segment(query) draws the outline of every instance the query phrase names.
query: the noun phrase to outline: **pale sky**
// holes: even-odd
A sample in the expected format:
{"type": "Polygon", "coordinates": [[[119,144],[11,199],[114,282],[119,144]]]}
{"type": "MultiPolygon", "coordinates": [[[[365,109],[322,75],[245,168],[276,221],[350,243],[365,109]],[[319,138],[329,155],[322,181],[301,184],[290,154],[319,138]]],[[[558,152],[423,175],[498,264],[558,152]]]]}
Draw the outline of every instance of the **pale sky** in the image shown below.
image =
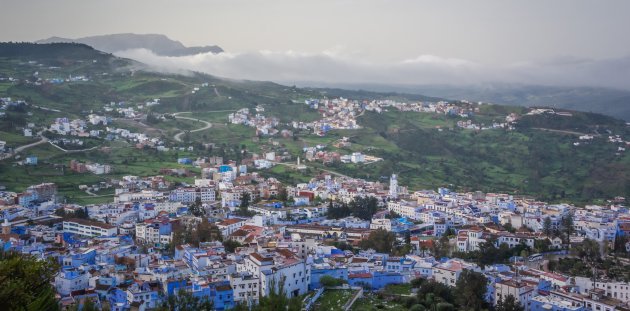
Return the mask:
{"type": "MultiPolygon", "coordinates": [[[[604,61],[608,69],[617,67],[610,64],[621,60],[625,67],[630,56],[630,1],[622,0],[601,1],[565,0],[479,0],[472,1],[318,0],[309,1],[293,0],[227,0],[223,1],[203,0],[110,0],[106,1],[86,0],[67,1],[61,0],[0,0],[0,41],[30,41],[56,36],[71,38],[112,33],[160,33],[188,45],[218,45],[235,56],[270,53],[274,55],[306,55],[310,57],[337,57],[381,69],[419,59],[423,62],[436,60],[449,66],[478,65],[493,72],[486,79],[503,79],[506,70],[528,66],[539,68],[549,64],[566,68],[568,63],[587,62],[591,67],[604,61]]],[[[610,84],[624,87],[622,80],[610,84]]],[[[599,72],[604,69],[598,68],[589,70],[599,72]]]]}

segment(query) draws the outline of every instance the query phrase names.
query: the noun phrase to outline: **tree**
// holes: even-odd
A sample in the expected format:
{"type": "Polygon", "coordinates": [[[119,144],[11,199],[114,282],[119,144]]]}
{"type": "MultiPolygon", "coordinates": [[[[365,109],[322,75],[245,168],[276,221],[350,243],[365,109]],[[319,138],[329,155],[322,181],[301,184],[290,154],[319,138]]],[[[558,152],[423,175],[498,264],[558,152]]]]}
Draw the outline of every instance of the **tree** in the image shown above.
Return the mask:
{"type": "Polygon", "coordinates": [[[522,307],[521,304],[517,302],[514,296],[510,294],[508,294],[508,295],[501,299],[497,302],[497,306],[495,307],[495,311],[524,311],[523,305],[522,307]]]}
{"type": "Polygon", "coordinates": [[[538,239],[534,240],[534,246],[535,252],[541,253],[548,252],[551,248],[552,243],[551,242],[549,239],[538,239]]]}
{"type": "Polygon", "coordinates": [[[197,225],[196,232],[195,232],[197,236],[198,242],[223,241],[223,238],[220,229],[214,224],[210,224],[206,218],[203,218],[201,222],[197,225]]]}
{"type": "Polygon", "coordinates": [[[409,231],[406,231],[405,234],[405,244],[410,245],[411,243],[411,235],[409,231]]]}
{"type": "Polygon", "coordinates": [[[506,224],[502,226],[506,229],[505,230],[511,233],[515,233],[516,231],[516,229],[510,224],[512,223],[506,223],[506,224]]]}
{"type": "Polygon", "coordinates": [[[201,198],[197,197],[195,200],[195,202],[190,205],[189,210],[193,216],[194,215],[196,217],[202,217],[205,215],[205,211],[202,206],[201,198]]]}
{"type": "Polygon", "coordinates": [[[395,242],[396,238],[395,234],[387,231],[383,229],[380,229],[373,231],[369,234],[368,239],[365,239],[360,242],[360,247],[364,249],[373,249],[380,253],[391,253],[395,242]]]}
{"type": "Polygon", "coordinates": [[[213,301],[206,297],[201,298],[194,296],[189,292],[183,289],[182,289],[177,292],[177,294],[171,295],[168,298],[164,303],[161,309],[162,310],[193,311],[199,310],[208,311],[214,310],[213,305],[213,301]]]}
{"type": "Polygon", "coordinates": [[[319,280],[320,284],[324,287],[331,287],[340,286],[344,284],[346,282],[342,279],[340,279],[327,275],[323,275],[319,280]]]}
{"type": "Polygon", "coordinates": [[[69,310],[73,311],[98,311],[97,307],[91,299],[87,298],[81,300],[77,303],[69,310]]]}
{"type": "Polygon", "coordinates": [[[617,234],[615,238],[614,245],[614,251],[617,253],[626,253],[626,243],[628,242],[628,238],[625,235],[617,234]]]}
{"type": "Polygon", "coordinates": [[[275,311],[279,310],[296,311],[301,311],[302,307],[301,300],[297,297],[290,299],[285,296],[284,290],[284,286],[286,277],[282,277],[278,283],[273,279],[270,283],[270,287],[269,294],[260,298],[259,304],[251,309],[255,311],[275,311]]]}
{"type": "Polygon", "coordinates": [[[360,197],[358,196],[351,202],[349,207],[353,215],[364,220],[371,220],[374,215],[378,209],[378,200],[374,197],[360,197]]]}
{"type": "Polygon", "coordinates": [[[561,229],[560,231],[565,234],[566,238],[566,242],[570,249],[570,238],[574,231],[573,225],[574,223],[573,216],[572,212],[567,212],[561,219],[561,229]]]}
{"type": "Polygon", "coordinates": [[[168,247],[168,249],[170,253],[174,253],[175,249],[176,246],[181,245],[188,243],[191,239],[191,235],[189,230],[183,225],[178,224],[174,224],[172,228],[173,233],[173,237],[171,242],[168,247]]]}
{"type": "Polygon", "coordinates": [[[224,247],[226,252],[229,253],[233,253],[236,249],[237,248],[241,246],[242,245],[238,242],[233,240],[229,240],[224,241],[223,244],[224,247]]]}
{"type": "Polygon", "coordinates": [[[29,255],[24,255],[17,253],[0,251],[0,294],[0,310],[58,310],[59,308],[51,283],[58,269],[58,266],[52,257],[45,260],[41,260],[29,255]]]}
{"type": "Polygon", "coordinates": [[[481,310],[485,305],[484,296],[486,292],[488,281],[484,275],[478,272],[466,269],[464,269],[457,280],[455,288],[457,293],[456,300],[459,306],[466,310],[481,310]]]}
{"type": "Polygon", "coordinates": [[[592,263],[599,260],[601,257],[600,246],[597,241],[586,238],[582,243],[575,245],[572,251],[574,253],[581,259],[592,263]]]}
{"type": "Polygon", "coordinates": [[[553,233],[552,222],[550,217],[548,216],[544,218],[543,225],[543,232],[549,239],[553,233]]]}
{"type": "Polygon", "coordinates": [[[427,302],[425,306],[429,307],[438,300],[449,302],[453,302],[453,293],[450,287],[434,280],[429,280],[422,283],[417,293],[419,300],[427,302]]]}
{"type": "Polygon", "coordinates": [[[248,208],[250,204],[251,197],[249,193],[244,193],[241,198],[241,201],[239,205],[239,208],[236,212],[237,215],[247,217],[251,216],[251,213],[248,208]]]}
{"type": "Polygon", "coordinates": [[[347,217],[351,215],[352,213],[348,205],[345,203],[338,205],[334,205],[332,201],[333,200],[329,201],[329,207],[327,213],[327,218],[330,219],[339,219],[347,217]]]}
{"type": "Polygon", "coordinates": [[[434,242],[433,245],[432,254],[433,252],[434,257],[438,258],[445,257],[449,256],[450,250],[450,245],[449,238],[445,235],[443,235],[439,240],[434,242]]]}
{"type": "Polygon", "coordinates": [[[456,233],[454,229],[449,227],[450,228],[447,228],[443,234],[443,236],[452,237],[452,236],[456,236],[456,233]]]}
{"type": "Polygon", "coordinates": [[[436,310],[439,311],[454,311],[456,310],[454,305],[449,303],[441,302],[443,303],[438,303],[436,306],[436,310]]]}

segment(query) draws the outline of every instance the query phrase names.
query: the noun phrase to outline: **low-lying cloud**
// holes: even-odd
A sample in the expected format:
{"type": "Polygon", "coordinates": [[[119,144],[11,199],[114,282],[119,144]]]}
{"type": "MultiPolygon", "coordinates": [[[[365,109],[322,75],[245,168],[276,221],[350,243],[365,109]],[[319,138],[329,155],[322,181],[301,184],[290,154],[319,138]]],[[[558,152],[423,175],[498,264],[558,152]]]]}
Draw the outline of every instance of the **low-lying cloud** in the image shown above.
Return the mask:
{"type": "Polygon", "coordinates": [[[465,85],[485,83],[514,83],[559,86],[591,86],[630,89],[630,57],[603,60],[581,59],[563,57],[537,62],[523,62],[501,66],[478,63],[463,59],[447,58],[431,55],[422,55],[412,58],[386,62],[370,62],[354,55],[346,55],[332,51],[325,51],[321,53],[304,53],[292,51],[262,51],[241,53],[199,54],[191,56],[173,57],[159,56],[146,49],[136,49],[114,53],[119,56],[138,60],[159,70],[180,73],[184,70],[196,71],[233,79],[265,80],[288,84],[309,82],[336,83],[364,83],[420,85],[427,84],[465,85]]]}

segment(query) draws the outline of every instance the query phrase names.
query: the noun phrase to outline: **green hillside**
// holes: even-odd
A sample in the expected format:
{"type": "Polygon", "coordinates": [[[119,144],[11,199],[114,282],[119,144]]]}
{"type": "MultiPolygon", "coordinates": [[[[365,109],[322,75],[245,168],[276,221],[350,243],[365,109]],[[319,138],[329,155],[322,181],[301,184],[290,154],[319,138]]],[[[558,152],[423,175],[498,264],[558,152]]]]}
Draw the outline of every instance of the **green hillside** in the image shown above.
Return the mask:
{"type": "MultiPolygon", "coordinates": [[[[33,182],[52,181],[63,184],[62,193],[75,202],[99,202],[98,198],[88,198],[76,189],[79,184],[88,184],[128,174],[145,175],[158,174],[160,169],[177,167],[176,157],[219,155],[238,160],[254,152],[273,151],[303,157],[302,147],[326,144],[325,150],[346,154],[360,152],[385,159],[371,164],[342,164],[324,165],[319,162],[309,162],[307,172],[301,173],[283,167],[261,172],[290,182],[303,181],[323,170],[374,180],[383,180],[393,173],[398,173],[402,184],[413,190],[446,186],[460,190],[477,190],[532,195],[552,201],[588,202],[630,195],[630,155],[617,149],[625,144],[608,142],[608,136],[617,135],[628,141],[630,132],[623,121],[596,114],[571,112],[571,116],[552,114],[525,115],[530,109],[522,107],[461,103],[478,109],[471,121],[485,125],[503,121],[506,115],[513,113],[520,116],[513,129],[470,130],[456,126],[461,117],[424,112],[404,112],[393,109],[380,113],[366,111],[357,120],[363,128],[359,130],[333,130],[324,137],[315,136],[309,131],[292,129],[287,123],[293,121],[309,122],[321,118],[320,113],[304,104],[304,99],[342,97],[359,100],[390,99],[405,101],[436,101],[440,99],[417,95],[324,89],[299,88],[266,82],[228,80],[197,73],[179,75],[153,72],[143,65],[130,60],[120,59],[80,44],[50,44],[0,43],[0,96],[27,101],[28,106],[8,111],[0,120],[0,138],[13,148],[37,140],[21,137],[21,128],[33,122],[36,129],[47,128],[55,117],[85,118],[90,112],[114,117],[113,125],[163,139],[169,147],[194,146],[194,151],[157,152],[153,149],[137,149],[129,144],[93,138],[90,146],[107,147],[107,154],[96,150],[68,154],[45,143],[31,148],[26,152],[41,157],[38,168],[15,167],[15,159],[0,161],[0,184],[11,190],[21,190],[33,182]],[[279,129],[293,130],[294,137],[260,137],[256,142],[254,129],[241,125],[227,125],[227,114],[241,108],[253,108],[263,106],[265,116],[279,118],[279,129]],[[115,174],[102,176],[80,175],[64,171],[59,164],[67,165],[72,158],[115,165],[115,174]],[[141,120],[122,119],[116,112],[105,111],[105,107],[132,107],[142,114],[141,120]],[[213,126],[202,131],[192,132],[204,125],[201,121],[182,119],[159,120],[153,117],[175,113],[185,111],[180,116],[211,122],[213,126]],[[350,146],[337,148],[332,144],[344,136],[349,138],[350,146]],[[591,134],[595,138],[575,146],[581,134],[591,134]],[[159,104],[146,109],[144,104],[159,98],[159,104]],[[72,81],[79,75],[86,80],[72,81]],[[214,144],[209,150],[202,144],[214,144]],[[182,143],[175,139],[180,132],[182,143]],[[143,119],[149,113],[154,119],[143,119]]],[[[191,178],[180,178],[173,181],[191,182],[191,178]]]]}

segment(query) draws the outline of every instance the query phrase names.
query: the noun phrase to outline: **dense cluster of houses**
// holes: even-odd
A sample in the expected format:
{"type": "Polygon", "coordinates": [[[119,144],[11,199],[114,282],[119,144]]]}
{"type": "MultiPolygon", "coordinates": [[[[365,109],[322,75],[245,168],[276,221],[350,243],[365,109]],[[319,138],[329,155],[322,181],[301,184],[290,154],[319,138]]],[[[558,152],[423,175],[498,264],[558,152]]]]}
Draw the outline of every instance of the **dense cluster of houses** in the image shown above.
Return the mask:
{"type": "Polygon", "coordinates": [[[325,175],[315,177],[310,182],[292,186],[248,172],[235,162],[212,159],[197,159],[204,167],[204,177],[196,179],[194,185],[174,187],[161,176],[143,178],[127,176],[115,183],[116,195],[113,203],[82,206],[58,203],[56,184],[33,185],[21,193],[2,192],[0,198],[2,232],[0,239],[3,249],[32,254],[41,258],[55,257],[62,267],[53,282],[63,305],[67,305],[88,298],[113,310],[150,309],[159,305],[170,295],[184,289],[195,296],[211,299],[218,310],[228,309],[238,304],[254,304],[272,290],[271,286],[283,281],[286,296],[296,297],[321,287],[320,277],[329,275],[368,290],[378,290],[389,284],[406,283],[418,277],[432,279],[453,287],[464,268],[484,273],[488,280],[487,300],[493,304],[506,295],[512,295],[528,310],[624,310],[630,301],[630,285],[614,280],[599,279],[595,281],[553,273],[529,265],[521,258],[511,265],[493,265],[482,268],[458,258],[434,258],[431,252],[435,238],[453,231],[452,251],[467,252],[478,250],[481,243],[489,241],[514,247],[523,244],[533,247],[537,240],[548,240],[551,250],[562,248],[562,240],[543,235],[543,223],[547,217],[556,228],[562,216],[570,212],[574,215],[575,242],[585,238],[601,241],[614,241],[617,236],[630,234],[630,216],[626,207],[616,204],[578,209],[570,205],[539,202],[530,198],[494,193],[457,193],[444,188],[411,192],[398,185],[396,175],[392,176],[389,184],[325,175]],[[401,256],[367,250],[356,253],[333,246],[326,241],[342,241],[356,246],[378,228],[394,232],[401,241],[406,233],[410,233],[411,253],[401,256]],[[218,241],[173,245],[176,228],[200,224],[204,219],[216,226],[224,241],[238,242],[238,247],[229,251],[218,241]],[[326,219],[330,202],[349,203],[359,197],[375,197],[381,209],[368,221],[351,216],[339,219],[326,219]],[[250,199],[252,216],[236,216],[246,193],[250,199]],[[89,217],[73,218],[57,216],[60,208],[67,215],[83,210],[89,217]],[[200,203],[205,215],[191,214],[191,205],[200,203]],[[508,224],[515,229],[529,229],[509,232],[503,227],[508,224]]]}
{"type": "MultiPolygon", "coordinates": [[[[277,118],[273,117],[265,117],[264,115],[257,113],[254,115],[250,113],[248,108],[244,108],[228,115],[228,121],[232,124],[241,124],[247,126],[254,127],[256,130],[256,135],[258,136],[263,135],[268,136],[266,135],[273,136],[279,134],[279,130],[275,128],[278,126],[279,122],[277,118]]],[[[257,106],[256,112],[261,111],[257,106]]]]}

